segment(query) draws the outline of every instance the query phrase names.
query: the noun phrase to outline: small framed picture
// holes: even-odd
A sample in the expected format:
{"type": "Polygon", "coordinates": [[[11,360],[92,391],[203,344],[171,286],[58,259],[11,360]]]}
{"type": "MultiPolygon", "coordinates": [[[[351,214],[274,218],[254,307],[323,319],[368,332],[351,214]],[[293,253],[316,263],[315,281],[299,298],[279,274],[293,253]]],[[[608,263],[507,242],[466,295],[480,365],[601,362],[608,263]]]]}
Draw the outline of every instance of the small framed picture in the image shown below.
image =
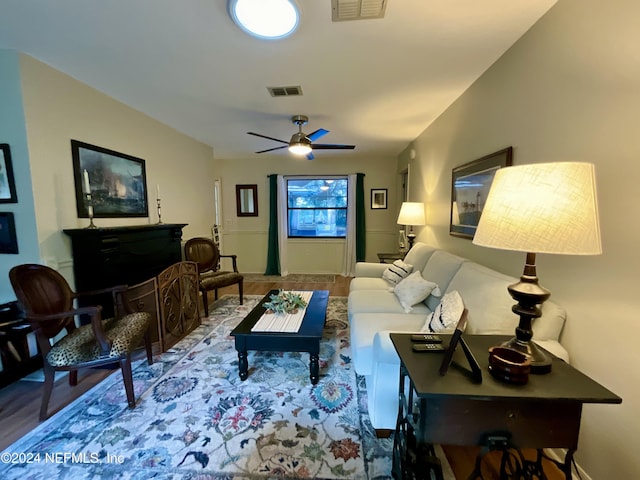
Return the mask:
{"type": "Polygon", "coordinates": [[[17,203],[17,197],[13,172],[11,159],[10,148],[8,144],[0,144],[0,203],[17,203]]]}
{"type": "Polygon", "coordinates": [[[4,253],[9,254],[15,254],[19,253],[15,226],[14,215],[12,212],[0,212],[0,254],[4,253]]]}
{"type": "Polygon", "coordinates": [[[387,189],[371,189],[371,209],[387,209],[387,189]]]}

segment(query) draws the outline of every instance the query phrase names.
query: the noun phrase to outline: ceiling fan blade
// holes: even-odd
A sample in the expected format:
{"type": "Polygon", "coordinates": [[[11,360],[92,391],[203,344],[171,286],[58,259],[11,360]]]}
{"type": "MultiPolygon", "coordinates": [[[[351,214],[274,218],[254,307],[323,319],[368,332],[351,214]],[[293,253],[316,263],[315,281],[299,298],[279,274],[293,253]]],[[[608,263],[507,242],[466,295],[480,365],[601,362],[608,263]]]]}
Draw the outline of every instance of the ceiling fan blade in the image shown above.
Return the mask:
{"type": "Polygon", "coordinates": [[[315,158],[315,157],[312,152],[311,152],[306,155],[307,160],[314,160],[315,158]]]}
{"type": "Polygon", "coordinates": [[[274,148],[263,150],[255,152],[256,154],[268,152],[276,150],[283,149],[289,147],[286,145],[284,146],[274,147],[274,148]]]}
{"type": "Polygon", "coordinates": [[[355,149],[355,145],[330,144],[313,144],[312,143],[311,148],[315,150],[326,149],[351,149],[349,150],[355,149]]]}
{"type": "Polygon", "coordinates": [[[284,141],[276,138],[267,136],[260,134],[252,132],[247,132],[247,134],[253,135],[259,137],[275,141],[282,143],[289,144],[289,142],[288,141],[284,141]]]}
{"type": "Polygon", "coordinates": [[[312,142],[316,140],[329,133],[329,131],[321,128],[313,132],[306,136],[312,141],[312,142]]]}

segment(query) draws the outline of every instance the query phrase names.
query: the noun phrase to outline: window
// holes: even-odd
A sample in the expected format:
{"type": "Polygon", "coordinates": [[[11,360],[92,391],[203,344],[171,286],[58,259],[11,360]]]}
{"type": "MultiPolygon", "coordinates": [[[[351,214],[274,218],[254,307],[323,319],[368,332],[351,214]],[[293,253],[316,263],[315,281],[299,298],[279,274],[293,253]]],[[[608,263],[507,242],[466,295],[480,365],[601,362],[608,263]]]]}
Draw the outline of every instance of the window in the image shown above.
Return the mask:
{"type": "Polygon", "coordinates": [[[348,183],[347,178],[291,178],[287,179],[288,215],[288,237],[339,238],[346,238],[347,208],[347,189],[348,183]]]}

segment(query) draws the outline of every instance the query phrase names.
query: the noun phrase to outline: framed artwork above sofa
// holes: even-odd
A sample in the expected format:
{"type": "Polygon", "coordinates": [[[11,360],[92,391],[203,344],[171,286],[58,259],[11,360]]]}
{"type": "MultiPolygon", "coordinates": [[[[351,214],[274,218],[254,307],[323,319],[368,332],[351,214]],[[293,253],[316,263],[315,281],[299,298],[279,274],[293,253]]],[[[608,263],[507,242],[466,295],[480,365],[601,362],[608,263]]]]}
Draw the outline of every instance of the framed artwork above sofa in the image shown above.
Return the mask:
{"type": "Polygon", "coordinates": [[[495,174],[498,169],[512,165],[513,150],[511,146],[504,149],[452,169],[450,229],[450,235],[472,239],[474,235],[495,174]]]}

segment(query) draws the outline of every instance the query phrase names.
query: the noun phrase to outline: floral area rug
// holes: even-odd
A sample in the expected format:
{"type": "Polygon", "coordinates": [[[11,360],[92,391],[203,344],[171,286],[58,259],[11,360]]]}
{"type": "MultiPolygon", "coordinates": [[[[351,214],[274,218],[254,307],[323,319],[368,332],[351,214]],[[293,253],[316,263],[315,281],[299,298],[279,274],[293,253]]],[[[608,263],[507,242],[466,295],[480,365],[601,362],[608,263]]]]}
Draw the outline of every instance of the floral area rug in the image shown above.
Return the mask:
{"type": "Polygon", "coordinates": [[[135,389],[138,403],[135,409],[128,409],[120,371],[116,372],[0,454],[0,478],[5,479],[176,479],[221,479],[294,478],[354,479],[390,478],[392,439],[376,439],[368,419],[363,378],[355,375],[352,366],[348,331],[346,298],[331,296],[320,354],[320,382],[314,386],[309,381],[308,353],[248,352],[249,378],[243,382],[239,379],[237,355],[230,332],[258,302],[261,296],[245,296],[245,305],[239,306],[237,296],[227,296],[212,305],[212,314],[193,332],[170,350],[156,357],[154,365],[148,366],[146,361],[138,361],[134,368],[135,389]]]}

